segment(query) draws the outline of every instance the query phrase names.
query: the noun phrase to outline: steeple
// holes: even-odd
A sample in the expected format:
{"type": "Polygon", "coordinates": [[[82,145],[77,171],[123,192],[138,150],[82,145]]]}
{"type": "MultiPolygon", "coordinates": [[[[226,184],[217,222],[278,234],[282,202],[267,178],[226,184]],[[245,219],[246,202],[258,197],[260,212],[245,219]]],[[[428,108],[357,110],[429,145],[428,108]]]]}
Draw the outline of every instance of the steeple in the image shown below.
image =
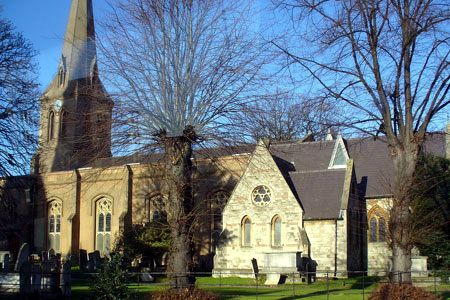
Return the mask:
{"type": "Polygon", "coordinates": [[[41,108],[39,143],[38,150],[33,159],[33,172],[38,173],[67,170],[87,166],[91,161],[101,157],[111,156],[111,120],[113,103],[103,86],[98,74],[95,34],[92,0],[73,0],[66,29],[60,61],[54,78],[40,98],[41,108]]]}
{"type": "Polygon", "coordinates": [[[60,60],[57,72],[53,80],[44,93],[45,96],[50,97],[60,96],[62,93],[66,93],[75,88],[74,81],[83,80],[85,84],[94,84],[99,81],[98,76],[97,58],[96,49],[94,20],[93,15],[92,0],[73,0],[68,21],[60,60]]]}

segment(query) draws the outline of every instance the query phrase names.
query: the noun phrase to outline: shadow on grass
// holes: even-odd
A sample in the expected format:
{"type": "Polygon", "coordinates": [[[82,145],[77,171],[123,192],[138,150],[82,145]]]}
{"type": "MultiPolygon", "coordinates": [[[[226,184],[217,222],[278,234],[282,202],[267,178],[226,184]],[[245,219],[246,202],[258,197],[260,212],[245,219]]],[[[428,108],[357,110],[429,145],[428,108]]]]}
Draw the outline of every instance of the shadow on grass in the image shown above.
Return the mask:
{"type": "Polygon", "coordinates": [[[354,283],[353,282],[350,288],[353,289],[362,289],[370,287],[374,285],[376,285],[382,281],[382,279],[381,277],[369,276],[367,277],[358,277],[354,283]]]}

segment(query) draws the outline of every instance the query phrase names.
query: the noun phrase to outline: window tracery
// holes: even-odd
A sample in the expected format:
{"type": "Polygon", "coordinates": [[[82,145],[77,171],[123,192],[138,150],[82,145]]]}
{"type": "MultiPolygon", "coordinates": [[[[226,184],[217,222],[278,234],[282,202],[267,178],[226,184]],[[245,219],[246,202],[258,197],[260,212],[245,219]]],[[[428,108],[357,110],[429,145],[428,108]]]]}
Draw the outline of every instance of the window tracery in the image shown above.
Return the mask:
{"type": "Polygon", "coordinates": [[[60,201],[55,200],[50,202],[48,206],[48,248],[56,251],[54,252],[60,252],[60,245],[61,225],[61,221],[62,205],[60,201]]]}
{"type": "Polygon", "coordinates": [[[110,200],[105,198],[101,198],[103,199],[98,200],[96,204],[96,249],[104,253],[108,253],[110,250],[111,236],[112,214],[112,205],[110,200]]]}

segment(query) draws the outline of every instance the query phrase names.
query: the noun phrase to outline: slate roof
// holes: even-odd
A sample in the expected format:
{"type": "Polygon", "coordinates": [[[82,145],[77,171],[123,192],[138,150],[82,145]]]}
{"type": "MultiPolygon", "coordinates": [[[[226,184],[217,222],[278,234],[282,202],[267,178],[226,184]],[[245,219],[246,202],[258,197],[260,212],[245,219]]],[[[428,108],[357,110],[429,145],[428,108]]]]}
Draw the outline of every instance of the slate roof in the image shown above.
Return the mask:
{"type": "MultiPolygon", "coordinates": [[[[298,141],[275,143],[271,145],[270,150],[274,159],[289,185],[305,210],[305,219],[335,219],[339,217],[346,169],[328,169],[333,152],[336,140],[322,141],[304,142],[298,141]]],[[[371,138],[357,138],[344,140],[349,156],[354,160],[354,167],[358,189],[361,195],[367,198],[376,197],[387,197],[392,195],[393,166],[384,137],[371,138]]],[[[428,134],[423,151],[445,157],[445,135],[441,133],[428,134]]]]}
{"type": "MultiPolygon", "coordinates": [[[[163,162],[165,156],[164,152],[154,152],[156,153],[142,154],[135,154],[128,156],[117,157],[101,158],[93,162],[85,167],[104,168],[115,166],[119,166],[129,164],[147,164],[163,162]]],[[[207,148],[197,149],[193,151],[193,156],[198,159],[224,157],[224,156],[244,154],[249,154],[253,152],[255,148],[255,144],[243,144],[243,145],[227,147],[211,148],[207,148]]]]}
{"type": "MultiPolygon", "coordinates": [[[[272,143],[269,150],[274,160],[294,194],[300,202],[305,212],[305,220],[320,219],[339,219],[346,168],[336,169],[328,169],[333,152],[336,140],[324,141],[300,141],[272,143]]],[[[392,192],[393,167],[384,137],[379,137],[375,140],[371,137],[344,140],[349,155],[354,161],[354,167],[358,189],[361,195],[367,198],[391,196],[392,192]]],[[[91,166],[96,167],[102,167],[115,166],[134,163],[149,163],[162,162],[164,158],[164,153],[154,153],[145,155],[135,155],[124,157],[105,158],[98,160],[91,166]]],[[[194,158],[208,158],[239,154],[248,154],[254,152],[255,144],[248,144],[243,146],[202,149],[194,150],[194,158]]],[[[428,135],[423,151],[445,157],[445,136],[442,132],[428,135]]]]}
{"type": "Polygon", "coordinates": [[[302,172],[291,172],[290,175],[295,186],[302,205],[305,212],[304,218],[307,220],[310,219],[337,219],[339,216],[341,205],[341,199],[343,191],[343,186],[345,178],[345,169],[335,169],[330,171],[302,172]]]}

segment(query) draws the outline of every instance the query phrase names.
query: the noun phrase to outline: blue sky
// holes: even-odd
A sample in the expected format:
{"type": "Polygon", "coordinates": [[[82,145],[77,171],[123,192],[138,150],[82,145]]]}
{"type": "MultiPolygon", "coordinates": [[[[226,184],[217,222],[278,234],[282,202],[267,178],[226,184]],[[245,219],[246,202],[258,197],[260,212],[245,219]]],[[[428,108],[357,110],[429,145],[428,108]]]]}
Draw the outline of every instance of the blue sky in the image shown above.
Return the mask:
{"type": "MultiPolygon", "coordinates": [[[[17,30],[23,34],[39,53],[36,58],[39,65],[39,77],[42,91],[49,84],[56,72],[62,47],[63,40],[71,3],[71,0],[0,0],[0,4],[1,10],[0,14],[2,18],[8,19],[13,23],[17,30]]],[[[98,20],[102,18],[102,13],[107,7],[106,0],[93,0],[94,12],[94,17],[98,20]]]]}

